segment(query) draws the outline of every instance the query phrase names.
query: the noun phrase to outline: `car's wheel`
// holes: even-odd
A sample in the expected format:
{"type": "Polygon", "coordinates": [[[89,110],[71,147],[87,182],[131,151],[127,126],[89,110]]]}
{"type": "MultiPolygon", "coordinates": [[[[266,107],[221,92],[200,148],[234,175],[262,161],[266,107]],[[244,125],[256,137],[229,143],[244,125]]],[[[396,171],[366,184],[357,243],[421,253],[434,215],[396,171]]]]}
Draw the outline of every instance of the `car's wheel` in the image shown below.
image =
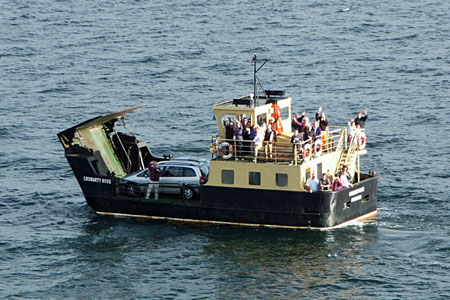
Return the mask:
{"type": "Polygon", "coordinates": [[[127,194],[130,196],[134,196],[139,195],[139,189],[135,186],[131,184],[128,184],[126,187],[127,194]]]}
{"type": "Polygon", "coordinates": [[[189,200],[190,200],[195,196],[195,192],[194,192],[193,188],[189,187],[185,187],[184,190],[184,199],[189,200]]]}

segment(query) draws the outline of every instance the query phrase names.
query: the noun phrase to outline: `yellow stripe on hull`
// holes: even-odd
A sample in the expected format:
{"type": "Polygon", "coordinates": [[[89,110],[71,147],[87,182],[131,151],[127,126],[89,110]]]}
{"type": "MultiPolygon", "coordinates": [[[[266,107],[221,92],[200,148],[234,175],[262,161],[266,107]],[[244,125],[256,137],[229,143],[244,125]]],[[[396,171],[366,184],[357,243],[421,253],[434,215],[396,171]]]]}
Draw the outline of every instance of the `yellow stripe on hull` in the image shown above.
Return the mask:
{"type": "Polygon", "coordinates": [[[276,228],[285,229],[305,229],[326,230],[338,228],[354,224],[355,223],[374,218],[377,216],[377,210],[354,219],[350,220],[338,225],[330,227],[321,227],[299,226],[275,225],[233,222],[220,221],[204,220],[189,219],[168,217],[140,215],[119,213],[103,212],[97,211],[97,214],[106,216],[125,217],[140,219],[151,220],[164,220],[179,223],[190,223],[206,225],[229,225],[233,226],[256,227],[276,228]]]}

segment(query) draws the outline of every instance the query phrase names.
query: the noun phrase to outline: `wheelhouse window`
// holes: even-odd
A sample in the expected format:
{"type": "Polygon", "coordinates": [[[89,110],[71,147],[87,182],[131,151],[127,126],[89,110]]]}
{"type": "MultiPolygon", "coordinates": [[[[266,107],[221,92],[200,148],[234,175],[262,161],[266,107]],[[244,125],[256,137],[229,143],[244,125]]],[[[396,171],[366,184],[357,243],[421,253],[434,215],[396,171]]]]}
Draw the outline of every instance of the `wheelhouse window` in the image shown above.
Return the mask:
{"type": "Polygon", "coordinates": [[[257,115],[257,124],[260,126],[265,126],[263,125],[267,124],[267,118],[266,113],[262,113],[262,114],[257,115]]]}
{"type": "Polygon", "coordinates": [[[286,107],[282,107],[281,110],[281,116],[282,120],[284,120],[288,119],[290,115],[289,111],[289,107],[287,105],[286,107]]]}
{"type": "Polygon", "coordinates": [[[287,187],[288,185],[288,174],[278,173],[276,175],[276,185],[280,187],[287,187]]]}
{"type": "Polygon", "coordinates": [[[225,184],[234,184],[234,171],[232,170],[222,170],[222,183],[225,184]]]}
{"type": "Polygon", "coordinates": [[[249,172],[249,184],[252,185],[260,185],[261,183],[261,173],[259,172],[249,172]]]}
{"type": "Polygon", "coordinates": [[[236,116],[232,114],[221,114],[220,117],[222,126],[225,127],[225,123],[226,119],[228,121],[232,121],[234,124],[236,121],[236,116]]]}

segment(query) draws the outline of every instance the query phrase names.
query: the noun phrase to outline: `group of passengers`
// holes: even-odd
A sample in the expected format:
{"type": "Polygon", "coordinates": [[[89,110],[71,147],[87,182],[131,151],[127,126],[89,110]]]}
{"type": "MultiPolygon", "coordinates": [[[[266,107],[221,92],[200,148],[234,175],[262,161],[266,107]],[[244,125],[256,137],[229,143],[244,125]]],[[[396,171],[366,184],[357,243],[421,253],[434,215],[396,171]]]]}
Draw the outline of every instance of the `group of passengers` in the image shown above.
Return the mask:
{"type": "MultiPolygon", "coordinates": [[[[316,192],[320,190],[327,190],[338,191],[344,188],[349,188],[353,186],[351,182],[352,177],[348,171],[348,168],[345,164],[340,172],[335,178],[328,169],[327,173],[323,173],[321,178],[317,179],[314,171],[306,183],[306,189],[311,192],[316,192]]],[[[309,139],[315,140],[319,139],[320,135],[309,134],[316,129],[318,134],[321,130],[327,130],[328,122],[325,115],[320,107],[316,115],[316,121],[311,130],[308,126],[309,121],[305,116],[305,111],[300,118],[296,113],[292,122],[292,127],[294,131],[291,141],[294,145],[294,147],[298,144],[309,139]],[[299,134],[302,130],[303,135],[299,134]]],[[[366,107],[363,117],[361,112],[358,111],[357,118],[349,120],[348,141],[350,143],[354,137],[358,138],[358,146],[362,147],[366,142],[365,131],[365,123],[368,118],[368,111],[366,107]]]]}
{"type": "Polygon", "coordinates": [[[331,174],[329,170],[325,173],[323,173],[321,178],[318,180],[315,175],[315,171],[311,173],[311,177],[307,180],[306,185],[306,189],[310,192],[316,192],[320,190],[325,191],[327,190],[338,191],[344,188],[349,188],[353,186],[351,182],[352,177],[348,171],[348,166],[344,165],[341,172],[335,177],[331,174]]]}
{"type": "MultiPolygon", "coordinates": [[[[228,141],[234,140],[235,144],[235,154],[237,159],[244,160],[244,156],[254,156],[255,163],[258,156],[258,149],[264,145],[266,159],[273,159],[273,143],[277,141],[277,125],[271,117],[268,125],[262,123],[260,127],[258,123],[252,124],[245,114],[239,119],[234,121],[229,118],[224,119],[225,136],[228,141]]],[[[315,142],[322,139],[323,149],[327,148],[327,142],[328,120],[321,106],[318,110],[315,114],[315,121],[311,123],[305,112],[300,115],[295,113],[291,124],[293,132],[291,139],[294,153],[296,149],[300,155],[302,148],[298,146],[303,144],[307,141],[315,142]]],[[[368,118],[367,109],[364,109],[365,117],[359,112],[356,119],[352,119],[349,123],[349,143],[354,136],[362,136],[364,133],[364,128],[365,122],[368,118]]]]}
{"type": "Polygon", "coordinates": [[[295,113],[292,122],[292,129],[294,133],[290,140],[292,144],[294,149],[300,150],[299,145],[307,141],[315,142],[321,139],[326,143],[326,132],[328,129],[328,120],[321,106],[315,114],[315,119],[314,123],[311,123],[309,118],[306,116],[306,112],[304,112],[300,115],[295,113]]]}
{"type": "Polygon", "coordinates": [[[363,149],[365,145],[366,141],[365,128],[365,123],[368,118],[368,112],[367,107],[364,111],[364,115],[363,117],[361,112],[358,112],[357,117],[358,118],[352,119],[348,122],[349,129],[348,127],[348,143],[350,143],[351,142],[353,138],[357,137],[358,139],[357,141],[359,146],[363,149]]]}
{"type": "MultiPolygon", "coordinates": [[[[292,125],[293,134],[291,138],[291,142],[293,145],[293,149],[300,151],[303,149],[298,146],[307,141],[315,142],[318,140],[322,139],[323,148],[326,149],[328,145],[327,137],[328,125],[328,120],[321,106],[319,108],[315,115],[315,122],[312,124],[304,111],[301,115],[297,114],[294,114],[292,125]]],[[[366,138],[364,130],[366,121],[368,118],[368,111],[366,107],[363,117],[361,112],[358,112],[357,117],[358,118],[352,119],[348,123],[349,127],[348,132],[348,142],[350,143],[354,137],[358,137],[358,146],[364,146],[361,144],[365,144],[366,138]]]]}
{"type": "Polygon", "coordinates": [[[247,118],[245,113],[240,120],[234,121],[229,119],[231,118],[226,118],[224,122],[225,132],[225,138],[229,141],[235,141],[235,154],[237,159],[244,160],[244,156],[249,156],[253,152],[257,158],[258,153],[258,148],[262,142],[266,140],[266,135],[268,140],[272,141],[276,140],[276,134],[270,133],[271,127],[269,125],[267,130],[266,130],[258,125],[253,125],[247,118]]]}
{"type": "Polygon", "coordinates": [[[235,153],[237,159],[244,160],[244,156],[248,156],[253,155],[255,163],[257,161],[258,153],[258,149],[264,144],[266,159],[273,158],[272,146],[277,140],[277,133],[273,119],[269,120],[269,125],[262,124],[262,127],[258,124],[251,124],[245,113],[240,120],[233,121],[228,118],[226,118],[224,122],[225,130],[225,138],[229,141],[233,140],[236,146],[235,153]]]}

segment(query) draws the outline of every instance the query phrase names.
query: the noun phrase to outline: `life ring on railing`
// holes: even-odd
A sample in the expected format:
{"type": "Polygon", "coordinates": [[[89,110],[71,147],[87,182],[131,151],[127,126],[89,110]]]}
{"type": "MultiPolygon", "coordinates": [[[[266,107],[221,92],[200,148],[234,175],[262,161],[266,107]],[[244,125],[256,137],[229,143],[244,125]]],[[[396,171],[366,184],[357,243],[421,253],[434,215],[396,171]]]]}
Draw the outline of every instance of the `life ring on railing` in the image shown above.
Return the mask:
{"type": "Polygon", "coordinates": [[[233,154],[233,149],[232,145],[231,145],[227,142],[222,142],[218,147],[219,153],[222,158],[226,160],[231,158],[233,154]],[[224,154],[224,150],[226,150],[228,154],[224,154]],[[228,149],[223,149],[226,148],[228,149]]]}
{"type": "Polygon", "coordinates": [[[367,140],[367,136],[366,138],[365,134],[361,134],[359,137],[359,145],[358,145],[360,150],[364,150],[366,148],[367,140]]]}
{"type": "Polygon", "coordinates": [[[320,140],[316,140],[314,144],[314,156],[318,157],[319,156],[321,155],[322,151],[322,141],[320,140]]]}
{"type": "Polygon", "coordinates": [[[311,157],[312,151],[311,146],[310,144],[306,144],[304,147],[302,155],[303,155],[303,160],[305,161],[309,161],[311,157]]]}

